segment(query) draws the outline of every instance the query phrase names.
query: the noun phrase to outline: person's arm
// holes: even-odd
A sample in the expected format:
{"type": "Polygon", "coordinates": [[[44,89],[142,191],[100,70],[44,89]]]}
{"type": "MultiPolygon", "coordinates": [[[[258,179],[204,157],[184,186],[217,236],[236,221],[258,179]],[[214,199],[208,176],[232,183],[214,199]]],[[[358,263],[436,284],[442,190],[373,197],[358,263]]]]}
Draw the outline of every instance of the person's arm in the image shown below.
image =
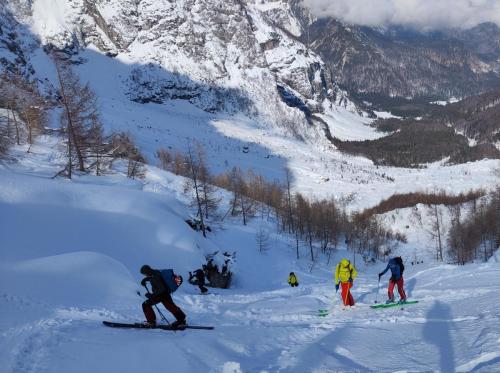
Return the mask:
{"type": "Polygon", "coordinates": [[[337,264],[335,271],[335,285],[338,285],[339,283],[339,274],[340,264],[341,263],[337,264]]]}
{"type": "Polygon", "coordinates": [[[152,277],[148,276],[146,277],[141,280],[141,284],[142,286],[146,286],[146,285],[147,282],[151,282],[151,278],[152,277]]]}
{"type": "Polygon", "coordinates": [[[379,274],[379,277],[383,276],[389,269],[390,268],[389,263],[388,263],[384,271],[379,274]]]}
{"type": "Polygon", "coordinates": [[[357,276],[358,273],[357,272],[356,267],[355,269],[354,265],[351,264],[350,267],[351,265],[351,279],[354,280],[357,276]]]}

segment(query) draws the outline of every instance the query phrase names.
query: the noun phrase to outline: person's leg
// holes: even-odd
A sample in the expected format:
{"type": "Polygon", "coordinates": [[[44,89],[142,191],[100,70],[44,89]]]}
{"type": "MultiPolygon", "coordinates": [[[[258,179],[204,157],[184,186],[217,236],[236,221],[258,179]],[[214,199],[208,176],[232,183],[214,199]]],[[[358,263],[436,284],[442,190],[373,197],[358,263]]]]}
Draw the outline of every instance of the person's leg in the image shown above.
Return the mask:
{"type": "Polygon", "coordinates": [[[350,305],[349,293],[349,287],[350,283],[346,282],[341,282],[342,291],[341,292],[342,299],[343,303],[345,306],[350,305]]]}
{"type": "Polygon", "coordinates": [[[162,298],[162,303],[168,311],[172,313],[178,322],[179,321],[184,321],[186,317],[186,316],[182,310],[173,302],[171,295],[167,293],[162,298]]]}
{"type": "Polygon", "coordinates": [[[352,295],[351,289],[353,285],[352,283],[348,283],[348,298],[349,306],[354,306],[355,304],[354,299],[352,295]]]}
{"type": "Polygon", "coordinates": [[[396,284],[393,280],[389,280],[388,290],[388,294],[389,300],[394,300],[394,295],[393,293],[395,284],[396,284]]]}
{"type": "Polygon", "coordinates": [[[156,322],[156,316],[152,306],[159,302],[156,302],[152,299],[148,299],[142,303],[142,308],[145,316],[148,323],[153,324],[156,322]]]}
{"type": "Polygon", "coordinates": [[[402,276],[397,282],[398,292],[400,296],[401,301],[405,301],[406,299],[406,295],[404,289],[404,280],[402,276]]]}

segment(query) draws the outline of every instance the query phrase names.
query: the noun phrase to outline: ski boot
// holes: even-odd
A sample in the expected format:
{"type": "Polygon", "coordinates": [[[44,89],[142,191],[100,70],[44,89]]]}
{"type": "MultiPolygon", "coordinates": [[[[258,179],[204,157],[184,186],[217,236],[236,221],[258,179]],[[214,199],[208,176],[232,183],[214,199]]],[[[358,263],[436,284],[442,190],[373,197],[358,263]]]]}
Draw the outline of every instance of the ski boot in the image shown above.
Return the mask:
{"type": "Polygon", "coordinates": [[[152,322],[146,321],[142,322],[141,325],[145,328],[155,328],[156,326],[156,321],[150,321],[152,322]]]}
{"type": "Polygon", "coordinates": [[[183,320],[178,320],[170,324],[173,329],[182,329],[186,327],[187,326],[186,321],[185,319],[181,319],[183,320]]]}

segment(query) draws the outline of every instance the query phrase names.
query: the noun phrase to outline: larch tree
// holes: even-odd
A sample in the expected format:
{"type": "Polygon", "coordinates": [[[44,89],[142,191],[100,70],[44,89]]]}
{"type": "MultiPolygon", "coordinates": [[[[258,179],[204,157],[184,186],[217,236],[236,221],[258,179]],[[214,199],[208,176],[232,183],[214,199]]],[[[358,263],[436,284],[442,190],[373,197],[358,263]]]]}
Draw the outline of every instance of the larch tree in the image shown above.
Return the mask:
{"type": "Polygon", "coordinates": [[[66,134],[67,148],[67,160],[66,171],[68,178],[72,178],[73,162],[75,156],[79,172],[86,172],[85,158],[90,146],[89,136],[91,132],[91,127],[95,133],[95,126],[100,126],[97,99],[96,95],[91,89],[88,83],[84,85],[80,82],[78,75],[72,71],[70,64],[57,56],[54,56],[54,62],[56,69],[59,86],[59,101],[63,109],[61,117],[61,125],[66,134]]]}

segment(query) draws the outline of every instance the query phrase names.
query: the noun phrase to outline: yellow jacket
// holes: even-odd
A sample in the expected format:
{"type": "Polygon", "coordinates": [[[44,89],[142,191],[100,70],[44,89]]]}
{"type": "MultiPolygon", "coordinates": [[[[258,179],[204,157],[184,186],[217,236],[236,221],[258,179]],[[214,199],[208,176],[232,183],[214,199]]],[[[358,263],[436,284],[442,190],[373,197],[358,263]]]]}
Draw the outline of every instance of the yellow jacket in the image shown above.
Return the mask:
{"type": "Polygon", "coordinates": [[[291,275],[290,275],[288,279],[288,282],[290,285],[295,284],[299,281],[298,280],[295,274],[291,275]]]}
{"type": "Polygon", "coordinates": [[[355,268],[350,262],[350,261],[344,258],[337,265],[335,271],[335,284],[338,285],[340,279],[340,282],[348,282],[350,278],[354,280],[357,276],[357,272],[355,268]]]}

